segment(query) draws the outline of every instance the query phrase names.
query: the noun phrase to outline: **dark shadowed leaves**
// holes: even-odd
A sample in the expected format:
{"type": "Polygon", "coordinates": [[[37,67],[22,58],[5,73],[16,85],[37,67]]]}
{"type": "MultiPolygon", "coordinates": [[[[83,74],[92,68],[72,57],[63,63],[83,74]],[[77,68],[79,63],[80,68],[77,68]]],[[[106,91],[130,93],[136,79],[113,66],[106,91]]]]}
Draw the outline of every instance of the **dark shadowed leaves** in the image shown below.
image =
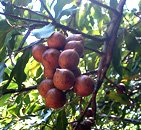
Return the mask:
{"type": "Polygon", "coordinates": [[[115,44],[113,52],[112,63],[115,70],[121,77],[122,75],[122,67],[120,62],[121,60],[121,51],[120,53],[121,50],[118,44],[115,44]]]}
{"type": "Polygon", "coordinates": [[[0,62],[0,84],[3,80],[3,76],[4,72],[6,66],[4,62],[0,62]]]}
{"type": "Polygon", "coordinates": [[[57,116],[57,121],[56,128],[59,130],[66,130],[67,125],[67,121],[66,114],[65,110],[61,110],[59,113],[58,118],[57,116]]]}
{"type": "Polygon", "coordinates": [[[28,49],[24,51],[23,54],[18,60],[13,70],[14,75],[14,79],[15,78],[18,85],[19,85],[19,89],[20,89],[22,82],[26,80],[26,75],[24,71],[26,65],[29,59],[30,53],[30,51],[32,50],[28,49]]]}
{"type": "Polygon", "coordinates": [[[125,41],[127,49],[134,52],[141,52],[141,46],[137,40],[136,37],[136,36],[133,32],[131,33],[127,33],[126,38],[125,36],[125,41]]]}

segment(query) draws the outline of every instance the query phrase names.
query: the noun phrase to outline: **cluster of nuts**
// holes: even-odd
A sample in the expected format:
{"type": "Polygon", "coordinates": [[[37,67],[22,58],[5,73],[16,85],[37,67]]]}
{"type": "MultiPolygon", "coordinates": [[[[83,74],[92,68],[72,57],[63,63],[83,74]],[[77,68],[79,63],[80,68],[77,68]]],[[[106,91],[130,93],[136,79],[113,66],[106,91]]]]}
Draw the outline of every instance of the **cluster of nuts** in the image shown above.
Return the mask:
{"type": "Polygon", "coordinates": [[[65,37],[62,33],[58,32],[54,32],[47,40],[47,45],[41,44],[40,44],[33,46],[32,50],[32,54],[35,60],[43,64],[44,70],[44,75],[45,79],[39,84],[38,89],[39,93],[45,100],[46,105],[48,108],[52,108],[56,109],[62,107],[66,102],[66,93],[70,91],[67,90],[73,90],[77,95],[82,97],[87,96],[91,94],[93,90],[94,82],[89,76],[85,75],[81,75],[81,72],[78,66],[80,58],[81,57],[83,56],[84,47],[84,43],[82,35],[78,34],[74,34],[69,36],[65,38],[65,37]]]}

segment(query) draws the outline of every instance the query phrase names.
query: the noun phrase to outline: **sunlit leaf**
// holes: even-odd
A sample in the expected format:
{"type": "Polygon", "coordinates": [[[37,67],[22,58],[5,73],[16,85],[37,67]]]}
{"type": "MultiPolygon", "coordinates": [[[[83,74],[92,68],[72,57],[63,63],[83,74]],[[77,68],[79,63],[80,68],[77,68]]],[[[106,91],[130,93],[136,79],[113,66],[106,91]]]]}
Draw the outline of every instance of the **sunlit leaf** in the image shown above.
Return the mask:
{"type": "Polygon", "coordinates": [[[38,29],[34,29],[32,32],[32,33],[35,37],[39,39],[43,38],[47,38],[51,36],[54,32],[54,28],[55,29],[53,25],[49,24],[50,25],[45,26],[42,28],[38,29]]]}
{"type": "Polygon", "coordinates": [[[70,3],[72,1],[70,0],[60,0],[62,1],[58,0],[57,1],[57,2],[55,6],[54,7],[55,14],[55,18],[58,18],[60,14],[61,13],[63,8],[65,5],[70,3]]]}
{"type": "Polygon", "coordinates": [[[8,95],[2,95],[4,96],[0,97],[0,107],[4,106],[9,98],[10,98],[11,94],[6,94],[8,95]]]}

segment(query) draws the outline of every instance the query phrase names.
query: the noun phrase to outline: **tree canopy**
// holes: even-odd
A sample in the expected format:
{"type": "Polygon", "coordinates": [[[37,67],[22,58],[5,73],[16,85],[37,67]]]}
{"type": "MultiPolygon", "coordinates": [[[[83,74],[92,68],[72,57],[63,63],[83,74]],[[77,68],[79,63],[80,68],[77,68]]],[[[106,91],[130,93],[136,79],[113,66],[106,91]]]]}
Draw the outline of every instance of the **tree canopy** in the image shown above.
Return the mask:
{"type": "Polygon", "coordinates": [[[117,129],[134,130],[141,129],[141,1],[135,5],[138,7],[131,10],[129,10],[126,5],[126,0],[45,0],[0,0],[1,5],[0,6],[0,129],[7,130],[20,129],[24,130],[29,129],[54,130],[78,130],[80,125],[84,121],[89,119],[91,122],[91,129],[107,129],[112,130],[117,129]],[[67,103],[64,106],[58,109],[49,108],[45,105],[45,101],[38,92],[37,87],[45,77],[44,76],[44,66],[35,60],[32,55],[32,47],[41,44],[47,45],[47,41],[55,31],[63,34],[66,38],[73,34],[80,34],[84,39],[84,54],[80,59],[78,67],[81,71],[81,75],[87,75],[93,79],[94,83],[94,90],[88,97],[81,97],[74,93],[72,89],[66,92],[67,103]],[[88,116],[88,110],[92,108],[90,116],[88,116]]]}

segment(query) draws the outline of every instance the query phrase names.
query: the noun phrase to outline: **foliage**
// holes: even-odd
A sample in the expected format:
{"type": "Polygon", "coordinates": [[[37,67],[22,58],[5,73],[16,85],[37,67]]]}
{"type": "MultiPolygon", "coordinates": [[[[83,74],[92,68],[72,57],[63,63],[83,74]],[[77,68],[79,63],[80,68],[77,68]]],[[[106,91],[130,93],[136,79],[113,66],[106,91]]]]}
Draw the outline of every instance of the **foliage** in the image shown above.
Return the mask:
{"type": "MultiPolygon", "coordinates": [[[[26,0],[22,1],[18,0],[5,0],[1,2],[3,11],[0,16],[0,116],[0,129],[30,129],[61,130],[72,129],[70,122],[76,121],[82,117],[80,109],[86,110],[85,109],[89,102],[92,95],[88,97],[83,98],[81,103],[79,97],[72,93],[67,94],[68,103],[63,108],[55,110],[49,109],[45,107],[43,99],[39,95],[35,86],[43,80],[43,67],[36,62],[31,55],[31,46],[34,44],[38,44],[38,39],[34,42],[30,43],[27,41],[32,40],[33,35],[40,39],[47,38],[56,30],[62,31],[66,36],[71,33],[81,33],[85,39],[85,53],[79,64],[82,73],[85,73],[91,76],[95,80],[97,80],[97,75],[95,72],[99,67],[99,63],[103,55],[102,51],[104,47],[105,40],[99,40],[99,38],[103,38],[106,34],[107,29],[112,21],[113,13],[112,11],[95,4],[89,0],[88,1],[82,0],[51,0],[41,0],[37,3],[30,0],[26,0]],[[39,10],[40,11],[35,11],[35,5],[39,10]],[[92,36],[96,36],[95,40],[92,36]]],[[[103,83],[98,91],[96,98],[97,105],[96,118],[96,124],[92,125],[94,129],[128,129],[141,129],[141,60],[141,34],[140,11],[135,9],[130,11],[125,7],[123,11],[123,17],[119,27],[116,39],[116,44],[114,44],[111,63],[105,76],[104,77],[103,83]],[[126,93],[123,95],[117,94],[116,88],[118,83],[123,82],[126,87],[126,93]],[[110,94],[106,94],[107,89],[110,94]]],[[[117,0],[111,0],[108,2],[105,0],[98,0],[102,3],[108,5],[114,9],[116,9],[118,3],[117,0]]],[[[141,7],[141,2],[139,2],[138,6],[141,7]]],[[[92,108],[93,103],[91,105],[92,108]]]]}

